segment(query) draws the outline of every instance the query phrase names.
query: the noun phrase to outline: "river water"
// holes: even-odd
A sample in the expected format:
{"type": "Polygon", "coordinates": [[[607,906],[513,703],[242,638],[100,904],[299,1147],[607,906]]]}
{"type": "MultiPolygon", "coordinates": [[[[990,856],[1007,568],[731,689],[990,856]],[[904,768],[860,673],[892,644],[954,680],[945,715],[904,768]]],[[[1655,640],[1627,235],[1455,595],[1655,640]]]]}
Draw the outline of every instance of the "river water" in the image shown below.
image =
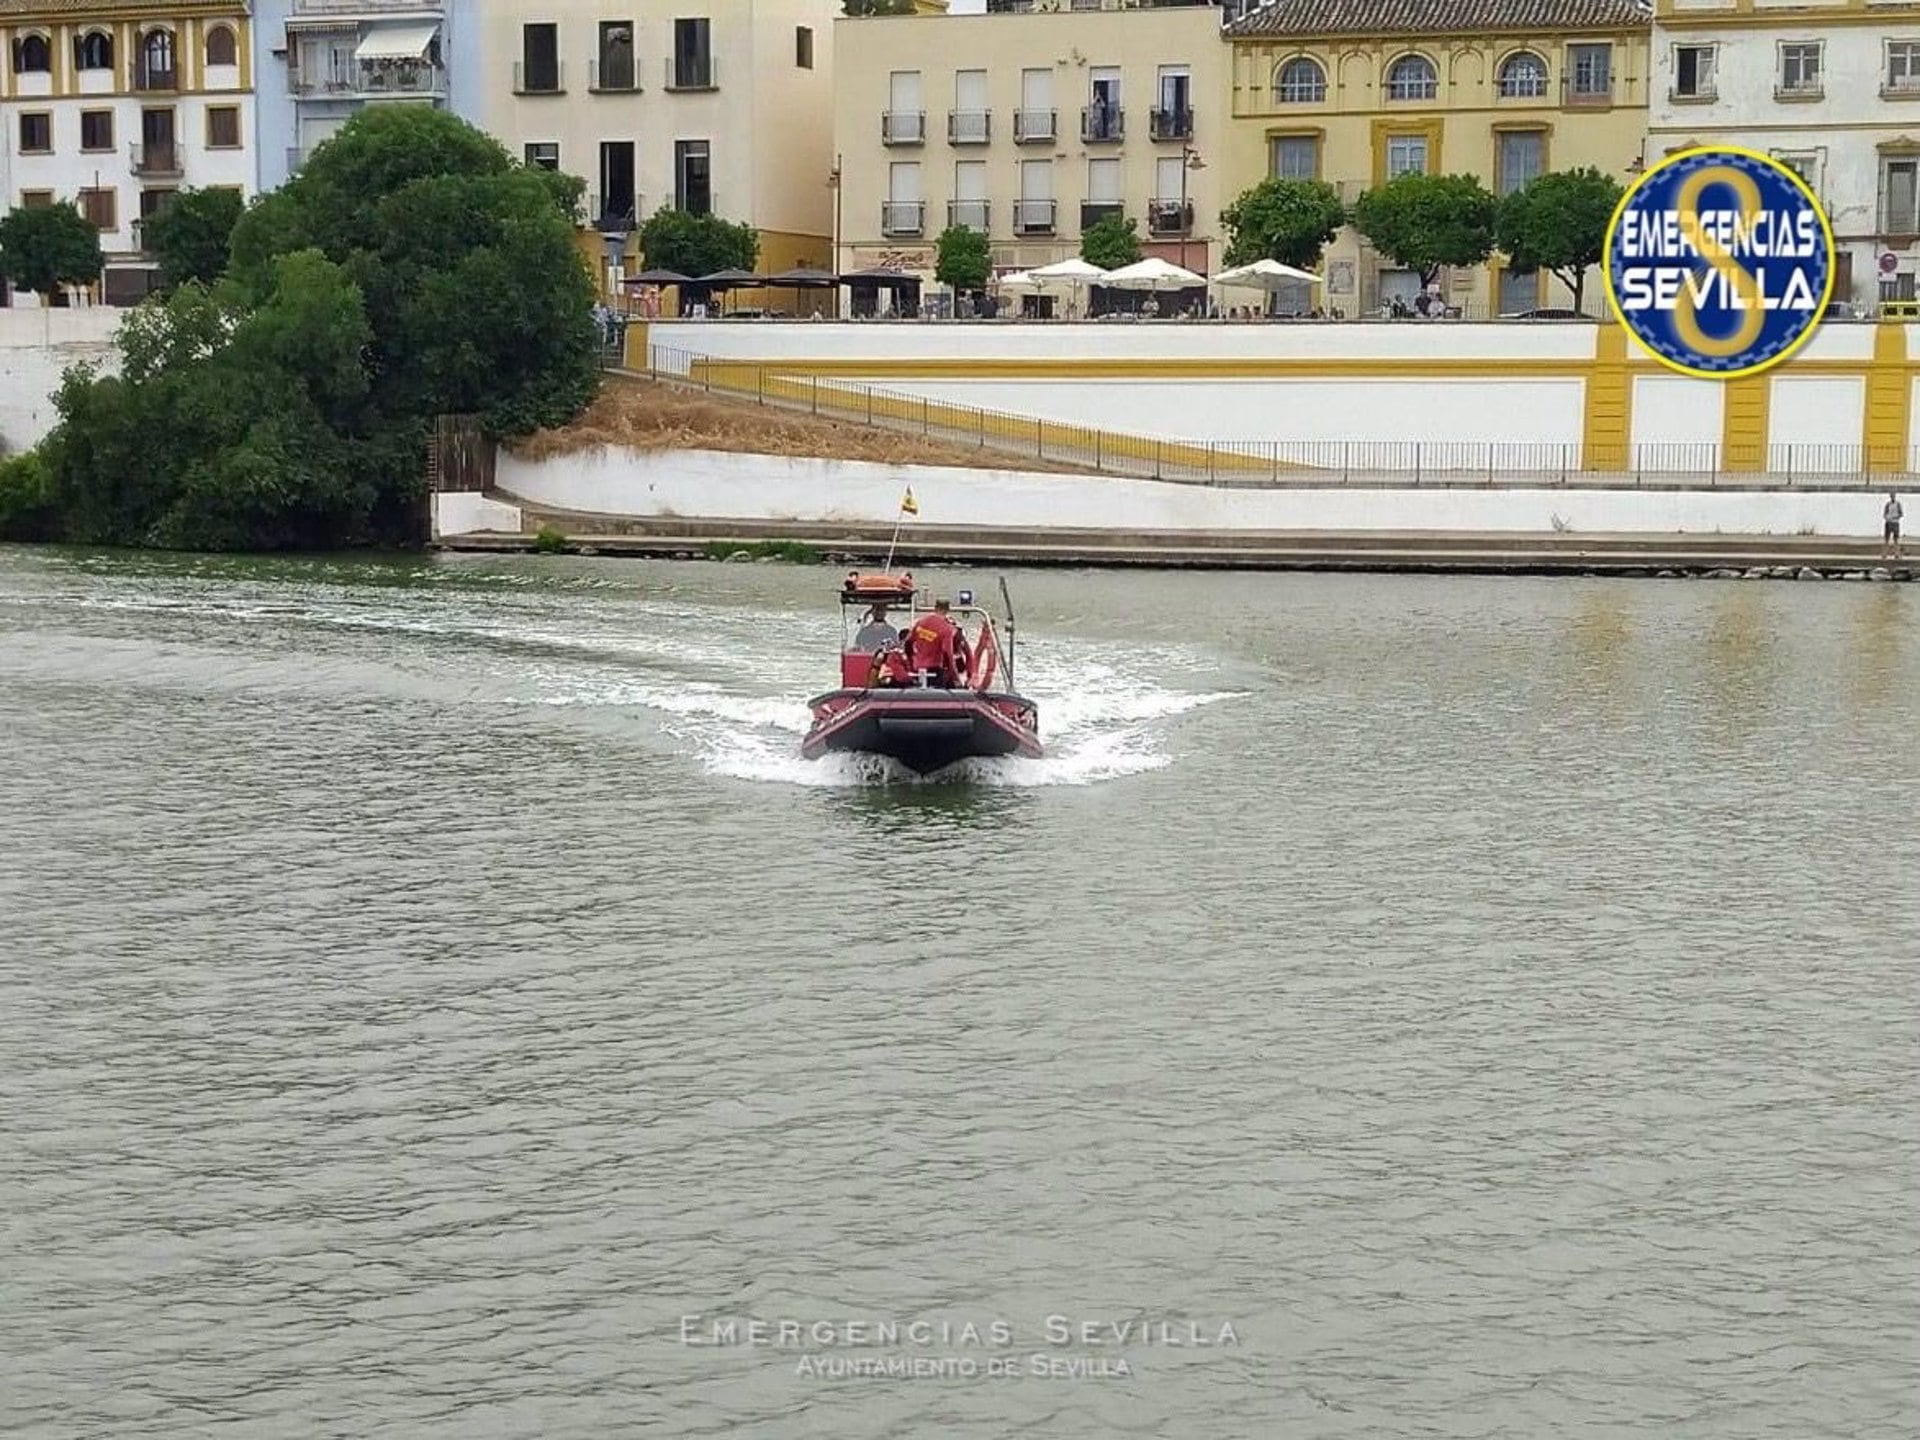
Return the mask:
{"type": "Polygon", "coordinates": [[[1038,698],[1051,755],[923,784],[867,766],[796,759],[805,695],[831,682],[831,570],[551,558],[221,560],[0,550],[0,1431],[33,1436],[1469,1436],[1908,1437],[1920,1431],[1920,588],[1870,585],[1048,572],[1015,574],[1021,688],[1038,698]]]}

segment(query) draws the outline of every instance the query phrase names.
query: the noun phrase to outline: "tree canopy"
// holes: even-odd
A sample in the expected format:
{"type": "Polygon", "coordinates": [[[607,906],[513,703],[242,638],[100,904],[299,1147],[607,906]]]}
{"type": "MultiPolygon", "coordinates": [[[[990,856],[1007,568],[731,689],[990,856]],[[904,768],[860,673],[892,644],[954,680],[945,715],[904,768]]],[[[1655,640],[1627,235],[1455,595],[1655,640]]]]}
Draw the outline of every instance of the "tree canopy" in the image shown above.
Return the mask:
{"type": "Polygon", "coordinates": [[[1108,214],[1087,228],[1082,233],[1081,258],[1091,264],[1110,270],[1133,264],[1143,257],[1135,219],[1108,214]]]}
{"type": "Polygon", "coordinates": [[[983,231],[963,226],[950,226],[937,237],[935,275],[938,281],[958,291],[978,291],[985,286],[991,273],[991,250],[989,238],[983,231]]]}
{"type": "Polygon", "coordinates": [[[210,285],[225,273],[230,253],[232,233],[245,207],[239,190],[218,187],[184,190],[142,222],[142,244],[159,259],[162,285],[170,289],[190,280],[210,285]]]}
{"type": "Polygon", "coordinates": [[[0,273],[16,285],[48,298],[62,286],[91,284],[99,278],[104,264],[97,230],[70,202],[50,205],[17,208],[0,218],[0,273]]]}
{"type": "Polygon", "coordinates": [[[1543,174],[1501,200],[1496,223],[1496,243],[1510,257],[1513,267],[1520,270],[1546,269],[1560,279],[1571,293],[1575,310],[1583,307],[1586,271],[1603,260],[1606,231],[1623,195],[1623,187],[1600,170],[1589,168],[1543,174]]]}
{"type": "Polygon", "coordinates": [[[732,223],[713,215],[699,215],[664,206],[645,221],[637,234],[645,265],[650,268],[669,270],[695,278],[727,269],[753,270],[759,256],[759,233],[749,225],[732,223]]]}
{"type": "Polygon", "coordinates": [[[1319,264],[1323,250],[1347,219],[1334,187],[1326,182],[1269,178],[1245,191],[1221,212],[1221,220],[1231,234],[1224,262],[1232,268],[1266,258],[1297,267],[1312,269],[1319,264]]]}
{"type": "Polygon", "coordinates": [[[1354,209],[1353,222],[1378,250],[1401,266],[1418,272],[1423,285],[1431,285],[1443,267],[1478,265],[1492,252],[1498,201],[1471,175],[1432,175],[1408,173],[1361,195],[1354,209]]]}
{"type": "Polygon", "coordinates": [[[843,0],[843,13],[848,16],[874,16],[907,15],[915,13],[915,0],[843,0]]]}

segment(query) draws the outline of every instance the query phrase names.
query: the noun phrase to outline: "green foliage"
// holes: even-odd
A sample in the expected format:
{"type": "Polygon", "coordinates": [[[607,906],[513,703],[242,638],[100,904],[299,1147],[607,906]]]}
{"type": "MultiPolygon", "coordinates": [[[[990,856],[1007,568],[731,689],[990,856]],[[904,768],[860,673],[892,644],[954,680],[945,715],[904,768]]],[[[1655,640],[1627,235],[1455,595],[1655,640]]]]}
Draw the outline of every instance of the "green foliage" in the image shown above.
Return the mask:
{"type": "Polygon", "coordinates": [[[89,285],[99,278],[104,264],[97,231],[70,202],[52,205],[16,208],[0,219],[0,274],[20,287],[46,297],[64,285],[89,285]]]}
{"type": "Polygon", "coordinates": [[[1472,175],[1431,175],[1408,173],[1362,194],[1354,209],[1353,222],[1375,247],[1400,266],[1418,271],[1423,285],[1430,285],[1444,266],[1472,266],[1485,260],[1492,250],[1498,201],[1472,175]]]}
{"type": "Polygon", "coordinates": [[[1514,267],[1521,270],[1547,269],[1562,280],[1572,294],[1575,309],[1582,308],[1586,271],[1603,260],[1605,234],[1623,194],[1622,186],[1601,171],[1589,168],[1543,174],[1501,200],[1496,223],[1497,245],[1508,254],[1514,267]]]}
{"type": "Polygon", "coordinates": [[[1325,249],[1347,218],[1334,187],[1326,182],[1269,178],[1241,193],[1220,215],[1231,236],[1225,256],[1226,265],[1233,268],[1267,258],[1299,268],[1315,269],[1325,249]]]}
{"type": "Polygon", "coordinates": [[[60,536],[59,512],[53,492],[51,475],[42,456],[35,451],[0,461],[0,541],[53,541],[60,536]]]}
{"type": "Polygon", "coordinates": [[[914,0],[843,0],[843,13],[849,17],[913,15],[915,8],[914,0]]]}
{"type": "Polygon", "coordinates": [[[817,548],[803,542],[784,540],[766,540],[748,543],[714,540],[708,542],[705,548],[706,557],[713,560],[772,560],[798,564],[816,564],[821,562],[822,554],[817,548]]]}
{"type": "Polygon", "coordinates": [[[1135,219],[1109,214],[1082,231],[1081,258],[1093,265],[1110,270],[1135,263],[1143,257],[1135,219]]]}
{"type": "Polygon", "coordinates": [[[546,524],[542,524],[534,536],[533,547],[536,553],[547,554],[563,553],[567,548],[567,542],[564,533],[546,524]]]}
{"type": "Polygon", "coordinates": [[[184,190],[142,223],[142,240],[145,248],[159,258],[162,284],[169,290],[191,280],[210,286],[226,271],[233,231],[245,207],[239,191],[221,188],[184,190]]]}
{"type": "Polygon", "coordinates": [[[645,221],[637,235],[646,268],[665,269],[695,278],[726,269],[753,270],[759,255],[759,233],[749,225],[732,223],[713,215],[697,215],[665,206],[645,221]]]}
{"type": "Polygon", "coordinates": [[[991,249],[989,239],[984,232],[963,226],[950,226],[939,235],[936,242],[936,280],[958,291],[978,291],[985,286],[991,273],[991,249]]]}

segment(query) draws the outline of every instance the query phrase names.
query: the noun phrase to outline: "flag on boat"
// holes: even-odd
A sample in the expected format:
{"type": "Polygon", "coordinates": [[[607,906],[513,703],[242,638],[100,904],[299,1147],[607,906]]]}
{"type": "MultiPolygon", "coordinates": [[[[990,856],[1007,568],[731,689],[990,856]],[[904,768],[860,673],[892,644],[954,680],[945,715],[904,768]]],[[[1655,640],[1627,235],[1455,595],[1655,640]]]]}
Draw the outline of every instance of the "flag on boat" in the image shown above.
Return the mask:
{"type": "Polygon", "coordinates": [[[903,514],[918,515],[919,509],[910,485],[905,490],[900,503],[900,509],[903,514]]]}

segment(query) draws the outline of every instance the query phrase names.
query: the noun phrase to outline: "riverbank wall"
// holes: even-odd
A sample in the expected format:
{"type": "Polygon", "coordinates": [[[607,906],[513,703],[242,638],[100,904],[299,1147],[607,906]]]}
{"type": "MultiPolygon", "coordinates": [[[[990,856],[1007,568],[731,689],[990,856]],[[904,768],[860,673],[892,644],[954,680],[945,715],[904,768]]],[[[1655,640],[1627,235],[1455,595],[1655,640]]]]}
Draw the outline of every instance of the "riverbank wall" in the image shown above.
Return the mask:
{"type": "Polygon", "coordinates": [[[7,451],[16,453],[33,447],[50,432],[57,420],[53,399],[65,370],[76,364],[91,364],[109,372],[117,368],[118,354],[112,340],[126,311],[107,307],[0,309],[0,439],[7,451]]]}

